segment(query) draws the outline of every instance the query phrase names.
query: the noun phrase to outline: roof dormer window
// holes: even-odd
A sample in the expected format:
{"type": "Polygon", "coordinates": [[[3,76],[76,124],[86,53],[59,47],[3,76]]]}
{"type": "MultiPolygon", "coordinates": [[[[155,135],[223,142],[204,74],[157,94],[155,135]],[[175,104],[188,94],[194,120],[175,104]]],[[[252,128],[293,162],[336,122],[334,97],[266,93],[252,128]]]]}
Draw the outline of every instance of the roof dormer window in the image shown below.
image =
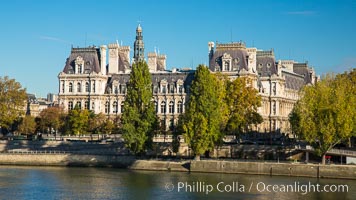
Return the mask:
{"type": "Polygon", "coordinates": [[[84,61],[82,57],[80,56],[78,56],[75,60],[75,73],[79,74],[83,73],[84,65],[84,61]]]}

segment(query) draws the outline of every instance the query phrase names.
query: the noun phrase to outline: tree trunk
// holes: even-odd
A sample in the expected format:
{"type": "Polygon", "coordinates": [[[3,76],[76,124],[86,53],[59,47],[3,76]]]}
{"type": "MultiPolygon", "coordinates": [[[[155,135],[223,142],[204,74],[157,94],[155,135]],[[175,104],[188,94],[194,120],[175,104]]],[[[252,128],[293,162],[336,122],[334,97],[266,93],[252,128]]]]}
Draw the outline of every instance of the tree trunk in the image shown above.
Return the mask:
{"type": "Polygon", "coordinates": [[[325,165],[326,163],[326,157],[325,159],[326,154],[323,154],[322,157],[322,164],[325,165]]]}
{"type": "Polygon", "coordinates": [[[196,161],[200,161],[200,155],[195,155],[194,160],[196,161]]]}

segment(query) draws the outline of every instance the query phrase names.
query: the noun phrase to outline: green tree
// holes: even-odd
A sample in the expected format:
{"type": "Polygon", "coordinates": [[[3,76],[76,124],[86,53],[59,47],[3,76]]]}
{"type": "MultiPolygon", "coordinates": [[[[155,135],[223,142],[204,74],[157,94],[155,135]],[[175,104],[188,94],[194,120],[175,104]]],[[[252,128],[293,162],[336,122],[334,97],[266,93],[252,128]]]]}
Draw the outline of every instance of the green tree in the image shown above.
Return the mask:
{"type": "Polygon", "coordinates": [[[336,76],[336,79],[334,76],[328,75],[319,82],[312,86],[307,86],[303,88],[301,93],[302,97],[297,103],[290,116],[290,122],[292,126],[292,131],[310,143],[315,149],[317,154],[322,157],[322,163],[325,164],[325,156],[327,152],[337,144],[348,139],[353,136],[355,136],[356,95],[355,88],[355,79],[349,78],[346,74],[336,76]]]}
{"type": "Polygon", "coordinates": [[[102,130],[102,128],[105,123],[107,119],[107,115],[106,117],[105,114],[101,113],[97,114],[94,114],[92,111],[89,116],[88,125],[88,130],[90,133],[99,134],[103,133],[102,130]]]}
{"type": "Polygon", "coordinates": [[[74,109],[69,112],[68,117],[68,121],[70,129],[70,132],[77,135],[84,134],[86,134],[88,129],[88,125],[90,113],[87,109],[81,110],[77,105],[74,109]]]}
{"type": "Polygon", "coordinates": [[[237,136],[241,133],[248,131],[248,127],[253,124],[260,124],[263,120],[259,113],[257,108],[261,106],[261,97],[258,95],[258,91],[253,87],[246,84],[249,80],[245,78],[238,78],[232,81],[228,80],[226,82],[226,92],[225,101],[228,109],[227,114],[227,119],[226,130],[228,134],[233,134],[237,136]]]}
{"type": "Polygon", "coordinates": [[[20,126],[19,124],[18,131],[21,133],[29,134],[33,134],[34,133],[36,129],[36,125],[35,118],[29,115],[27,115],[22,118],[21,119],[20,126]]]}
{"type": "Polygon", "coordinates": [[[139,61],[132,66],[129,83],[127,87],[127,93],[126,98],[124,104],[124,109],[121,120],[123,137],[125,142],[126,147],[130,149],[134,154],[139,154],[144,153],[146,149],[151,148],[152,143],[153,133],[157,125],[157,118],[155,112],[154,105],[152,101],[152,83],[151,76],[147,64],[143,61],[139,61]]]}
{"type": "Polygon", "coordinates": [[[114,126],[114,122],[113,124],[112,120],[108,119],[101,125],[101,132],[105,134],[111,134],[112,130],[113,132],[114,126]]]}
{"type": "Polygon", "coordinates": [[[4,77],[0,77],[0,130],[3,129],[9,131],[9,129],[16,119],[17,119],[22,115],[24,114],[24,110],[25,110],[27,96],[26,95],[26,89],[22,88],[21,84],[14,79],[8,79],[10,78],[6,76],[4,77]]]}
{"type": "Polygon", "coordinates": [[[203,65],[199,65],[195,73],[191,87],[189,101],[182,122],[184,133],[185,142],[191,147],[194,152],[196,160],[199,160],[201,155],[210,150],[214,149],[215,145],[220,143],[223,137],[221,130],[225,115],[221,114],[223,105],[221,89],[220,81],[211,73],[207,67],[203,65]]]}
{"type": "Polygon", "coordinates": [[[64,123],[63,119],[64,115],[63,109],[59,107],[50,107],[41,111],[40,116],[39,114],[40,120],[40,127],[42,130],[46,129],[50,131],[53,129],[57,132],[63,124],[64,123]]]}

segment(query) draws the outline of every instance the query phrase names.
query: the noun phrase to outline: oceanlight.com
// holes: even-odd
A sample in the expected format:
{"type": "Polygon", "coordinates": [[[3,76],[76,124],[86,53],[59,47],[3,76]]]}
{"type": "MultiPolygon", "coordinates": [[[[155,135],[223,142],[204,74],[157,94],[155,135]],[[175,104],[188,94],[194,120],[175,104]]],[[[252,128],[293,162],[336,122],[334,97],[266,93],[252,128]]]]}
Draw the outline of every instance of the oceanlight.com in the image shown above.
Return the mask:
{"type": "Polygon", "coordinates": [[[165,186],[166,191],[173,191],[191,193],[203,193],[208,194],[212,192],[217,192],[226,193],[224,192],[243,193],[256,192],[263,193],[273,193],[277,192],[286,193],[300,193],[304,195],[309,193],[322,192],[328,193],[343,192],[348,192],[349,190],[348,185],[327,184],[323,185],[319,184],[314,184],[310,182],[306,183],[295,182],[292,184],[269,184],[262,182],[252,182],[249,184],[242,184],[237,181],[235,182],[219,182],[215,184],[211,184],[206,182],[200,181],[195,182],[179,182],[175,184],[171,183],[167,183],[165,186]]]}

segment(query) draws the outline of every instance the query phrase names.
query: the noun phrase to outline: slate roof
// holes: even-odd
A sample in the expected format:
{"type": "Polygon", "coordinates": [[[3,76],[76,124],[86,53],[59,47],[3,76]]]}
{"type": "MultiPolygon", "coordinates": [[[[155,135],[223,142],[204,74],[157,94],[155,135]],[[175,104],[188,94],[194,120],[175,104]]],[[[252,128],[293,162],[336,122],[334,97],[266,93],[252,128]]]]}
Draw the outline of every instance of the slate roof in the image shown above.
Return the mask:
{"type": "Polygon", "coordinates": [[[310,75],[310,70],[308,66],[308,63],[294,63],[293,66],[293,72],[301,75],[304,76],[304,80],[305,84],[311,83],[312,81],[312,77],[310,75]]]}
{"type": "Polygon", "coordinates": [[[246,50],[247,49],[232,49],[228,50],[222,49],[217,49],[212,56],[209,61],[209,69],[212,71],[217,71],[215,70],[216,68],[214,67],[218,65],[221,70],[222,64],[222,57],[224,53],[226,53],[230,55],[232,59],[232,68],[236,68],[248,70],[247,58],[248,54],[246,50]],[[235,59],[238,60],[238,63],[234,62],[235,59]]]}
{"type": "Polygon", "coordinates": [[[63,72],[68,74],[69,73],[74,73],[75,69],[75,61],[78,56],[82,57],[84,61],[84,72],[86,71],[99,73],[100,71],[100,52],[99,48],[93,47],[90,47],[86,48],[72,48],[70,56],[67,59],[63,72]]]}
{"type": "Polygon", "coordinates": [[[277,74],[278,71],[275,59],[273,52],[273,50],[269,51],[257,51],[256,60],[256,67],[258,74],[262,77],[271,76],[269,75],[277,74]]]}
{"type": "Polygon", "coordinates": [[[287,71],[283,71],[282,69],[282,75],[284,75],[285,79],[285,88],[296,90],[299,90],[305,85],[303,77],[297,74],[291,73],[287,71]]]}

